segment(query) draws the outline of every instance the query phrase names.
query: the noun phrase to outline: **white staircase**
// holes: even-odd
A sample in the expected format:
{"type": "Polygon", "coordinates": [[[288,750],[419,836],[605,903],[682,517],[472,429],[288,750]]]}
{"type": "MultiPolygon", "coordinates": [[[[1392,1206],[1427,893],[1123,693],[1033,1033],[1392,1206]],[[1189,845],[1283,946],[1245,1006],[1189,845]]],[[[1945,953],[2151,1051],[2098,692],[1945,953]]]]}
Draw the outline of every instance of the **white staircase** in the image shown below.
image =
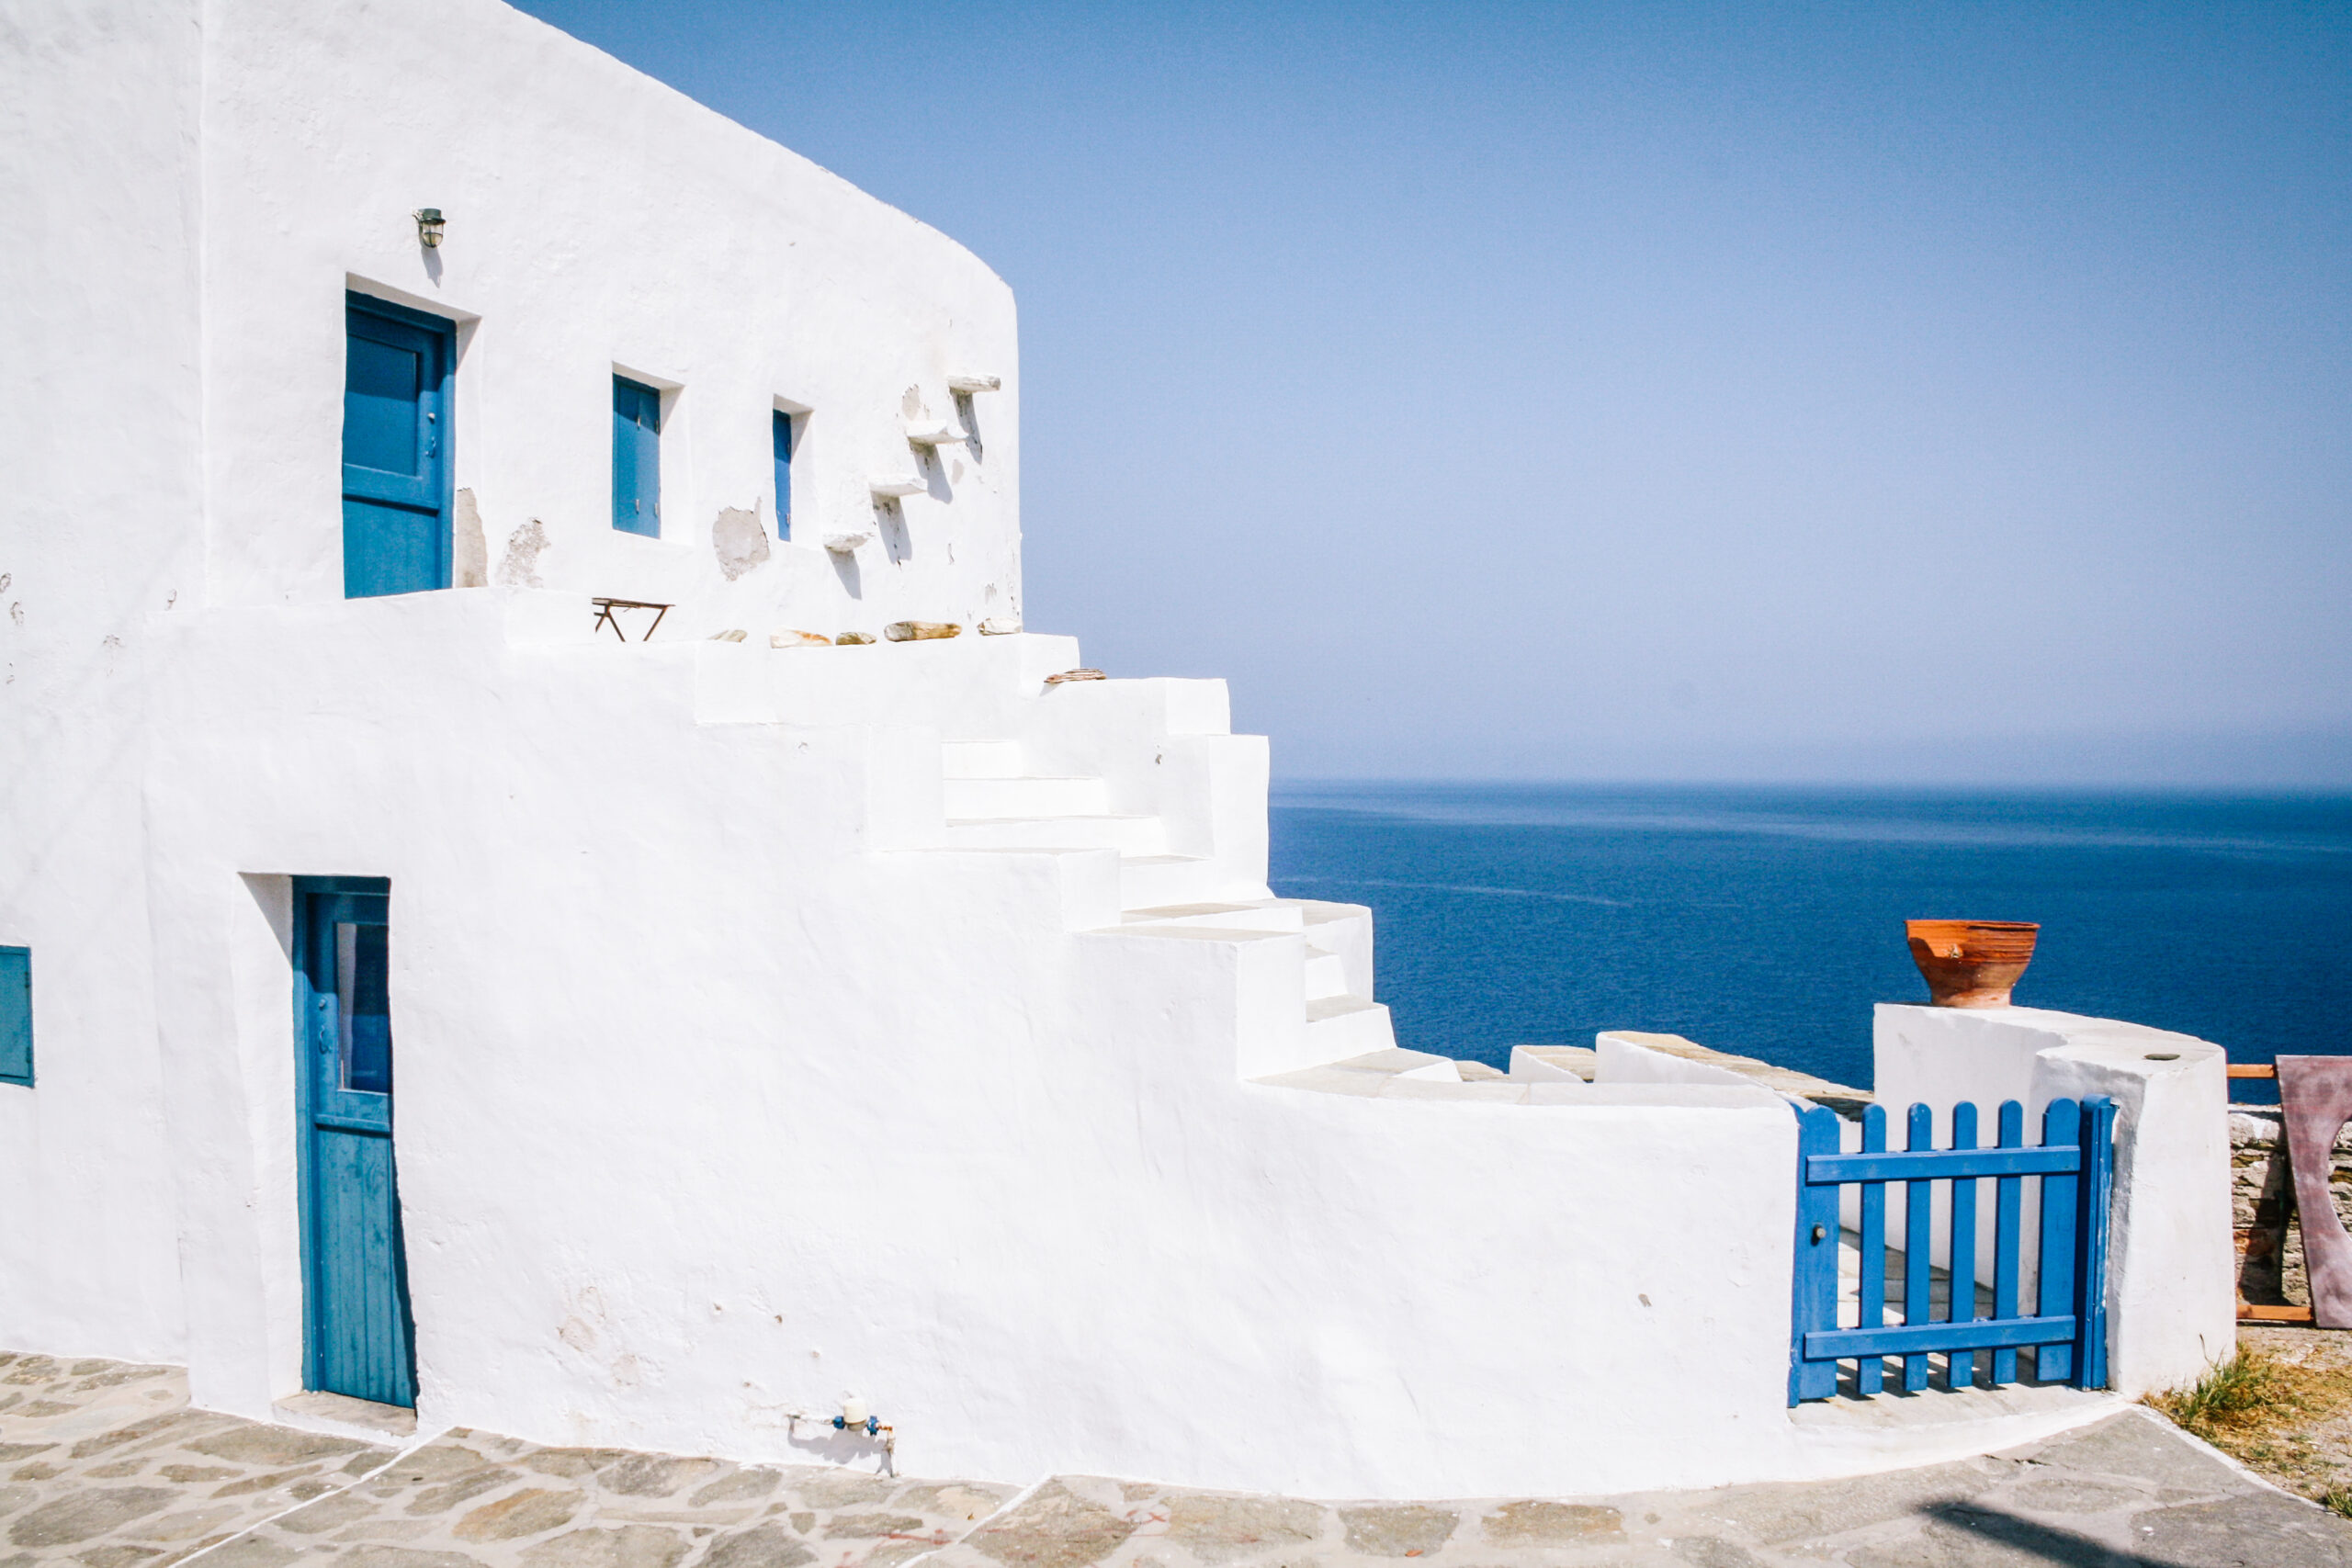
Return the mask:
{"type": "Polygon", "coordinates": [[[945,740],[942,747],[947,844],[967,849],[1114,849],[1119,852],[1123,932],[1143,936],[1202,931],[1298,932],[1306,944],[1301,1005],[1313,1059],[1335,1062],[1396,1047],[1387,1008],[1371,999],[1369,961],[1351,977],[1348,951],[1369,953],[1368,932],[1348,928],[1369,922],[1369,915],[1351,907],[1281,898],[1231,902],[1197,899],[1216,868],[1206,857],[1170,853],[1164,822],[1158,817],[1112,812],[1107,786],[1102,778],[1038,776],[1027,773],[1020,741],[1001,739],[945,740]]]}

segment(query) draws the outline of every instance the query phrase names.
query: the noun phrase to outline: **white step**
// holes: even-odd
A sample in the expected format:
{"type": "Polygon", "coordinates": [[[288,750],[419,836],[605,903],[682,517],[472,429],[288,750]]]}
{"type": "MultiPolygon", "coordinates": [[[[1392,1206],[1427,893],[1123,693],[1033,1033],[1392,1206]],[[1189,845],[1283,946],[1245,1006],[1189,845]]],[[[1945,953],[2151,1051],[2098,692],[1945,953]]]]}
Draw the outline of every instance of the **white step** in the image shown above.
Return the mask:
{"type": "Polygon", "coordinates": [[[1123,857],[1159,856],[1165,849],[1165,826],[1158,816],[1085,815],[1017,818],[958,819],[951,817],[947,823],[947,845],[957,848],[1110,848],[1118,850],[1123,857]]]}
{"type": "Polygon", "coordinates": [[[1304,967],[1304,998],[1309,1002],[1346,995],[1347,978],[1344,961],[1337,954],[1314,951],[1310,948],[1304,967]]]}
{"type": "Polygon", "coordinates": [[[1287,931],[1303,930],[1302,914],[1294,900],[1270,899],[1241,903],[1208,902],[1126,909],[1122,922],[1131,926],[1140,924],[1213,927],[1221,929],[1287,931]]]}
{"type": "Polygon", "coordinates": [[[1130,853],[1123,858],[1120,870],[1123,908],[1135,909],[1208,901],[1217,890],[1223,871],[1214,858],[1154,853],[1130,853]]]}
{"type": "Polygon", "coordinates": [[[944,782],[945,816],[952,820],[1110,815],[1107,783],[1099,777],[949,776],[944,782]]]}
{"type": "Polygon", "coordinates": [[[1387,1007],[1361,997],[1345,995],[1308,1000],[1306,1004],[1306,1029],[1314,1060],[1323,1062],[1338,1061],[1376,1051],[1396,1048],[1387,1007]]]}
{"type": "Polygon", "coordinates": [[[953,740],[942,742],[942,755],[944,776],[950,780],[1011,778],[1022,776],[1024,767],[1023,748],[1019,740],[983,739],[979,740],[953,740]]]}

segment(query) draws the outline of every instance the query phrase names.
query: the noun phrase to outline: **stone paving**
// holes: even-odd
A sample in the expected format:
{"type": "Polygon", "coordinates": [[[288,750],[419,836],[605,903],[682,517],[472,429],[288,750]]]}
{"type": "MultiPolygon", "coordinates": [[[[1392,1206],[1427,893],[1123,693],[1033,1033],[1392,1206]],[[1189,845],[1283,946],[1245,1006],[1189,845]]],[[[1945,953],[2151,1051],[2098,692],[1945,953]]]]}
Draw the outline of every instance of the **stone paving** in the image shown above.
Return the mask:
{"type": "Polygon", "coordinates": [[[2307,1568],[2352,1564],[2352,1523],[2266,1486],[2142,1410],[2003,1456],[1840,1482],[1584,1498],[1334,1504],[1064,1475],[1025,1490],[997,1483],[908,1480],[820,1466],[768,1466],[611,1450],[548,1447],[460,1429],[397,1452],[394,1448],[194,1412],[175,1369],[0,1354],[0,1568],[62,1562],[89,1568],[1237,1568],[1396,1564],[1412,1558],[1452,1568],[1789,1568],[1835,1563],[1852,1568],[2307,1568]]]}

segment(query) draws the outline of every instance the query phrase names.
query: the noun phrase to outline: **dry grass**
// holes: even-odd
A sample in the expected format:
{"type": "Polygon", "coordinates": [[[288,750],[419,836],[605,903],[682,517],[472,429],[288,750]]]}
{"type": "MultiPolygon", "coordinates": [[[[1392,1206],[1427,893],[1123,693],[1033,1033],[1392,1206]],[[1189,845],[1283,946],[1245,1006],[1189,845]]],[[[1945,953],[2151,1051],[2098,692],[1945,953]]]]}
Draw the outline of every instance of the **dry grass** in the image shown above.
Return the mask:
{"type": "Polygon", "coordinates": [[[2255,1471],[2352,1518],[2352,1359],[2333,1345],[2265,1333],[2262,1344],[2243,1343],[2237,1353],[2188,1387],[2150,1395],[2143,1402],[2255,1471]]]}

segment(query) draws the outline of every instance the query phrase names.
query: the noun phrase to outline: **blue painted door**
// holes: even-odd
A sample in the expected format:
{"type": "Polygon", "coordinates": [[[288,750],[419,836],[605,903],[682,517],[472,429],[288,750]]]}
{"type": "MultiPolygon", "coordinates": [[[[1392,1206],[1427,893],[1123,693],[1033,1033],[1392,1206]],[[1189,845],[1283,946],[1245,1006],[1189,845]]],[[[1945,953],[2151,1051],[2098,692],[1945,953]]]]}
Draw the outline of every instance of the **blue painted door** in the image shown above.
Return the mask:
{"type": "Polygon", "coordinates": [[[775,512],[779,538],[788,540],[791,536],[791,461],[793,440],[793,416],[779,409],[772,414],[772,434],[775,497],[775,512]]]}
{"type": "Polygon", "coordinates": [[[346,360],[343,445],[343,533],[345,597],[375,596],[445,588],[450,581],[449,472],[450,376],[454,355],[449,323],[362,297],[346,297],[346,360]]]}
{"type": "Polygon", "coordinates": [[[660,393],[652,388],[616,375],[614,381],[612,471],[614,528],[648,536],[660,536],[660,393]]]}
{"type": "Polygon", "coordinates": [[[389,885],[379,879],[304,879],[298,885],[297,1001],[303,1059],[300,1076],[305,1288],[306,1387],[393,1405],[414,1405],[413,1335],[392,1145],[393,1055],[388,995],[389,885]]]}

